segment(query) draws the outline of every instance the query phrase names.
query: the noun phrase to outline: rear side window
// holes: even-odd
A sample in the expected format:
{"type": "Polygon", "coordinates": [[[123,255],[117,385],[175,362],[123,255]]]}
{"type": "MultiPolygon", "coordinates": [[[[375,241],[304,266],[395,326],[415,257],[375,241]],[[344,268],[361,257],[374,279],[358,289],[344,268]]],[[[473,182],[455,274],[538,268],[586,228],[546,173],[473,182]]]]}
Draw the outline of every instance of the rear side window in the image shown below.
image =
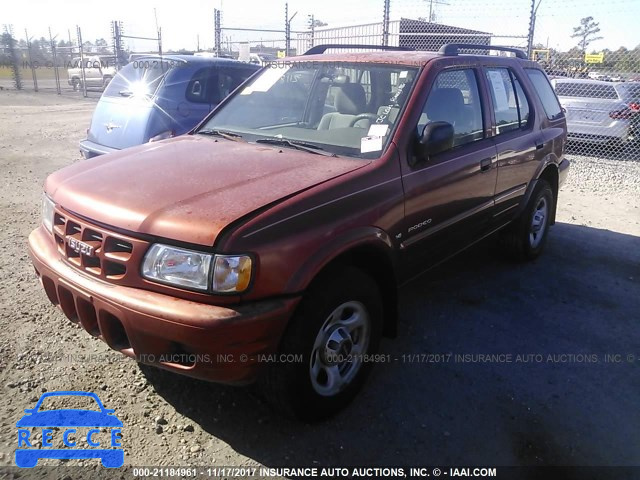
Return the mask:
{"type": "Polygon", "coordinates": [[[529,117],[530,108],[526,97],[517,79],[511,70],[504,68],[488,68],[487,75],[493,104],[497,130],[498,134],[526,127],[529,117]]]}
{"type": "Polygon", "coordinates": [[[586,83],[570,82],[557,82],[555,87],[557,95],[560,96],[601,99],[618,99],[617,93],[613,85],[607,85],[586,83]]]}
{"type": "Polygon", "coordinates": [[[217,104],[221,101],[250,76],[255,72],[255,69],[238,68],[230,67],[227,68],[214,66],[202,68],[196,71],[189,82],[185,94],[188,101],[198,103],[217,104]]]}
{"type": "Polygon", "coordinates": [[[426,124],[435,121],[444,121],[450,123],[454,128],[454,147],[479,140],[484,137],[482,114],[478,85],[474,70],[470,69],[460,69],[458,70],[445,70],[437,76],[418,123],[418,135],[421,135],[426,124]]]}
{"type": "Polygon", "coordinates": [[[546,114],[548,118],[552,119],[556,118],[562,114],[561,107],[548,79],[544,72],[536,69],[525,69],[525,70],[535,89],[541,101],[546,114]]]}

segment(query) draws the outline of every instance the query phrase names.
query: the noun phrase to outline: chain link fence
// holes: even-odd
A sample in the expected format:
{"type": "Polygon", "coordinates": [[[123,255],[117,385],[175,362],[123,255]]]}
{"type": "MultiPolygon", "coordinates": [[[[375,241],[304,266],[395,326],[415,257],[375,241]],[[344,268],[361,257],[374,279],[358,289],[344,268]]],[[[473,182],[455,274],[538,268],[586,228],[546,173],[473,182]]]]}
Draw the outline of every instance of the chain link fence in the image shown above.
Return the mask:
{"type": "MultiPolygon", "coordinates": [[[[263,63],[279,58],[303,53],[314,45],[331,43],[403,46],[421,50],[437,51],[445,43],[460,43],[517,47],[525,51],[531,60],[539,62],[547,72],[566,112],[570,140],[569,151],[590,156],[640,158],[640,34],[635,24],[640,13],[640,3],[636,0],[565,0],[561,2],[541,0],[378,0],[380,21],[342,26],[325,26],[309,14],[306,30],[291,31],[291,20],[295,17],[284,4],[282,28],[267,29],[243,24],[225,24],[224,12],[215,9],[214,48],[205,54],[232,58],[251,63],[263,63]]],[[[125,32],[121,22],[112,22],[111,38],[91,40],[78,28],[66,31],[65,39],[50,31],[39,37],[13,32],[10,26],[4,26],[0,48],[0,88],[17,88],[89,95],[94,92],[98,95],[121,66],[137,56],[152,53],[163,53],[160,28],[156,36],[138,37],[125,32]]],[[[316,5],[317,12],[322,16],[322,5],[316,5]]]]}
{"type": "Polygon", "coordinates": [[[123,66],[141,56],[162,54],[161,32],[158,28],[157,35],[145,37],[126,34],[122,22],[113,21],[111,25],[111,39],[100,38],[92,39],[85,35],[80,27],[66,30],[63,38],[49,29],[45,36],[33,36],[28,30],[21,34],[14,31],[10,25],[4,25],[0,42],[0,89],[14,89],[40,92],[54,92],[59,94],[82,95],[86,97],[98,97],[118,71],[123,66]]]}

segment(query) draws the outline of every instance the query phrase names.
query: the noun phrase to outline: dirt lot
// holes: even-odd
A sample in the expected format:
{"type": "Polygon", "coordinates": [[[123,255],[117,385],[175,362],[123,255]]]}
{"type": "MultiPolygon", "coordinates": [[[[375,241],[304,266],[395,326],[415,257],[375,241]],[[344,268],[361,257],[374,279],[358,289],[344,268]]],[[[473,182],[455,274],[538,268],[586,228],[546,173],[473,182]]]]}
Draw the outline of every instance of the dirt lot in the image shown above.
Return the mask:
{"type": "Polygon", "coordinates": [[[568,184],[561,190],[557,224],[552,230],[546,253],[535,263],[517,266],[503,262],[487,242],[410,285],[403,292],[399,338],[384,342],[383,350],[399,360],[377,367],[365,389],[349,409],[331,421],[311,427],[280,418],[246,390],[207,384],[147,368],[144,372],[133,361],[118,355],[71,323],[49,303],[35,277],[25,249],[28,234],[40,221],[41,186],[47,174],[80,159],[77,146],[89,123],[95,101],[2,91],[0,97],[1,230],[0,289],[0,465],[11,466],[16,445],[15,423],[43,392],[55,390],[94,390],[123,422],[126,465],[383,465],[394,464],[521,465],[640,465],[640,410],[638,406],[640,374],[640,161],[575,157],[568,184]],[[50,356],[69,353],[102,354],[102,358],[86,362],[53,361],[50,356]],[[464,354],[510,354],[512,361],[486,361],[464,354]],[[452,354],[433,364],[404,354],[452,354]],[[605,362],[605,354],[620,354],[620,362],[605,362]]]}

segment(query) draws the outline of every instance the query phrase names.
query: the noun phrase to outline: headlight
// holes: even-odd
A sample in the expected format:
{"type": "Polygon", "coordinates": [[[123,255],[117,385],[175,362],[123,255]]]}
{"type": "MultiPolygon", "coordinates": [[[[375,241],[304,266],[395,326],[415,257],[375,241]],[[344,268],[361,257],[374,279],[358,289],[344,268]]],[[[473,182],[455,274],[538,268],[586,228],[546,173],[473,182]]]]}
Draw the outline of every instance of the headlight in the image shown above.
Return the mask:
{"type": "Polygon", "coordinates": [[[53,221],[54,217],[54,209],[55,203],[45,194],[43,194],[42,205],[42,222],[46,229],[52,234],[53,221]]]}
{"type": "Polygon", "coordinates": [[[215,292],[226,293],[242,292],[248,288],[251,278],[252,262],[251,257],[244,255],[237,256],[231,255],[215,255],[212,288],[215,292]]]}
{"type": "Polygon", "coordinates": [[[174,285],[201,290],[208,290],[209,276],[212,260],[212,255],[175,247],[154,243],[147,253],[143,262],[142,273],[144,277],[151,280],[174,285]]]}

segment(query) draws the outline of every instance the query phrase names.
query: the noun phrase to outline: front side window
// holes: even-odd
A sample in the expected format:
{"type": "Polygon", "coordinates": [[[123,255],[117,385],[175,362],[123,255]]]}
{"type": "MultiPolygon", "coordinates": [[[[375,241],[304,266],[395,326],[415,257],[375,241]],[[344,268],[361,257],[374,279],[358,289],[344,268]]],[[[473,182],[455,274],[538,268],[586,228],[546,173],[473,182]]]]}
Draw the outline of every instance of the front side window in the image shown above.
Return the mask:
{"type": "Polygon", "coordinates": [[[526,127],[528,122],[530,109],[527,99],[519,82],[511,70],[504,68],[489,68],[486,72],[494,110],[497,134],[504,133],[526,127]]]}
{"type": "Polygon", "coordinates": [[[473,142],[484,138],[481,101],[476,77],[473,69],[458,69],[456,70],[447,70],[439,74],[435,80],[417,126],[417,134],[421,135],[424,128],[429,122],[442,121],[450,123],[454,129],[454,138],[453,147],[473,142]]]}
{"type": "Polygon", "coordinates": [[[280,143],[287,147],[286,141],[295,142],[327,153],[364,158],[379,158],[389,139],[397,118],[405,103],[418,72],[417,68],[398,65],[384,65],[347,62],[275,62],[270,64],[237,94],[216,112],[201,128],[198,133],[204,134],[208,131],[222,131],[232,133],[249,142],[280,143]]]}

